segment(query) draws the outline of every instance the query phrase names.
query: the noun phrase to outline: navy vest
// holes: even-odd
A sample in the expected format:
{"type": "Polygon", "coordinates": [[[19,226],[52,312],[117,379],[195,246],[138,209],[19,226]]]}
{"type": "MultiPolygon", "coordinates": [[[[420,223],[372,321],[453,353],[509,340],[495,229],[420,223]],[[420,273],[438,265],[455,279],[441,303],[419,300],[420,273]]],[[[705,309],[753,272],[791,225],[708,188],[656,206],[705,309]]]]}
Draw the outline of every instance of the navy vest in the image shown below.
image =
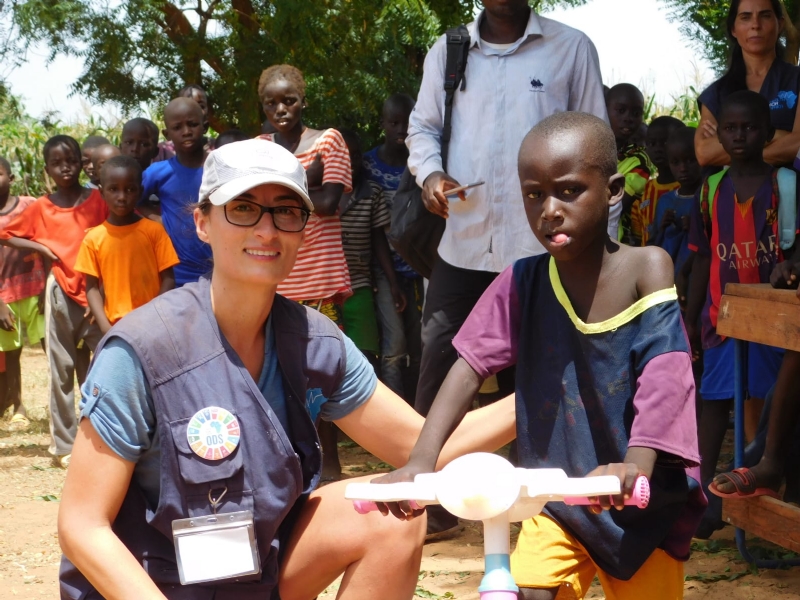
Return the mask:
{"type": "MultiPolygon", "coordinates": [[[[219,329],[211,307],[210,280],[204,277],[198,282],[167,293],[124,317],[100,344],[98,353],[110,337],[119,337],[131,345],[140,360],[153,397],[162,446],[160,496],[154,512],[134,479],[112,528],[170,600],[228,600],[276,598],[280,555],[303,502],[318,483],[321,466],[321,454],[316,430],[305,404],[307,390],[317,390],[328,399],[343,380],[346,358],[340,331],[327,317],[276,295],[271,315],[280,369],[283,377],[291,436],[287,435],[256,384],[219,329]],[[213,513],[207,497],[210,489],[227,488],[218,513],[253,510],[262,575],[256,578],[182,586],[179,581],[171,525],[174,520],[213,513]],[[207,461],[192,453],[186,437],[187,423],[197,411],[210,406],[223,407],[237,416],[242,431],[239,445],[231,455],[220,461],[207,461]]],[[[64,557],[60,573],[61,595],[66,600],[101,598],[81,573],[64,557]]]]}

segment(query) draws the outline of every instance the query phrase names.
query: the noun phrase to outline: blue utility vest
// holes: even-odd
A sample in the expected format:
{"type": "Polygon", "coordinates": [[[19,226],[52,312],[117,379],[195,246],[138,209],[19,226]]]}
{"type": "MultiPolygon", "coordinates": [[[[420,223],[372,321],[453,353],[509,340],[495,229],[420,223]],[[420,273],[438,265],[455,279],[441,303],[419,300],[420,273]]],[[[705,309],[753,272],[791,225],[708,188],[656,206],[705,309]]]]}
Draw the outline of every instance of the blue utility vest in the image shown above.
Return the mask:
{"type": "MultiPolygon", "coordinates": [[[[344,377],[346,358],[341,333],[327,317],[276,295],[271,313],[277,353],[284,384],[290,435],[286,432],[241,361],[222,334],[212,311],[209,280],[206,276],[196,283],[171,291],[127,315],[98,346],[98,353],[112,336],[129,343],[140,360],[153,397],[162,448],[159,500],[154,512],[134,479],[112,528],[169,600],[237,600],[278,598],[277,587],[280,557],[304,501],[317,484],[321,468],[321,453],[315,426],[306,407],[306,391],[316,390],[329,399],[344,377]],[[262,576],[182,586],[179,581],[172,535],[173,520],[213,514],[208,497],[210,489],[220,490],[228,487],[217,512],[253,511],[262,576]],[[242,432],[237,450],[223,460],[209,461],[194,454],[187,441],[187,425],[192,415],[209,406],[223,407],[237,416],[242,432]]],[[[67,559],[63,557],[60,574],[61,598],[72,600],[96,599],[102,596],[67,559]]]]}

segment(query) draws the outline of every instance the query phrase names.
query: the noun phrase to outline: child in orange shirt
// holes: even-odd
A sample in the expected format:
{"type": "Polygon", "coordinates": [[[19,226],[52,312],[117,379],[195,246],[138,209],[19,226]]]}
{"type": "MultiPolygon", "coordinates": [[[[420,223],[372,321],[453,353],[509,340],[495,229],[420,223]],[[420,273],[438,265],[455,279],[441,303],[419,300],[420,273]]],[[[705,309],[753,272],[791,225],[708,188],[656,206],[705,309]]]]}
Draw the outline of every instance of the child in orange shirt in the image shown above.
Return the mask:
{"type": "Polygon", "coordinates": [[[51,276],[47,279],[45,294],[45,330],[46,347],[51,374],[50,425],[52,440],[50,451],[58,465],[65,469],[68,464],[77,429],[74,395],[74,378],[77,371],[79,383],[83,383],[89,362],[89,350],[94,348],[101,336],[100,330],[89,318],[85,289],[85,277],[73,268],[86,229],[103,223],[108,214],[108,209],[98,190],[83,187],[79,180],[81,169],[81,149],[77,141],[67,135],[57,135],[46,141],[43,150],[46,172],[56,184],[57,192],[38,198],[0,232],[0,243],[16,248],[36,251],[52,262],[51,276]]]}
{"type": "Polygon", "coordinates": [[[137,216],[134,211],[142,193],[142,171],[139,162],[131,156],[116,156],[107,160],[100,171],[100,190],[110,212],[105,222],[87,232],[80,249],[75,268],[86,275],[87,299],[92,313],[103,335],[124,315],[174,287],[175,283],[172,267],[180,261],[162,224],[137,216]],[[102,282],[104,294],[99,289],[102,282]]]}

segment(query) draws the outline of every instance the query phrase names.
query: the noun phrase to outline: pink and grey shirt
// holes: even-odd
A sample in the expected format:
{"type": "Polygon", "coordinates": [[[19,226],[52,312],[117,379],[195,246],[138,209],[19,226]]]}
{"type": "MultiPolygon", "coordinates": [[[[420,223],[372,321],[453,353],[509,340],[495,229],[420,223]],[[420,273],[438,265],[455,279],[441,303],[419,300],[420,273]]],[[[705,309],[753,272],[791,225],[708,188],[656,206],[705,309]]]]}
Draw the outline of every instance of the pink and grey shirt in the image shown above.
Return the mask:
{"type": "Polygon", "coordinates": [[[557,503],[548,504],[544,511],[581,542],[598,566],[615,578],[629,580],[656,548],[662,548],[679,561],[688,559],[691,538],[707,504],[699,484],[699,463],[691,357],[674,288],[647,295],[615,317],[600,323],[584,323],[576,314],[561,283],[555,261],[547,254],[519,260],[499,275],[484,294],[452,343],[458,352],[482,378],[516,364],[517,435],[520,466],[527,468],[561,468],[571,477],[582,477],[601,465],[622,462],[629,446],[649,447],[658,451],[658,460],[651,480],[652,498],[648,509],[631,508],[594,515],[584,508],[557,503]]]}

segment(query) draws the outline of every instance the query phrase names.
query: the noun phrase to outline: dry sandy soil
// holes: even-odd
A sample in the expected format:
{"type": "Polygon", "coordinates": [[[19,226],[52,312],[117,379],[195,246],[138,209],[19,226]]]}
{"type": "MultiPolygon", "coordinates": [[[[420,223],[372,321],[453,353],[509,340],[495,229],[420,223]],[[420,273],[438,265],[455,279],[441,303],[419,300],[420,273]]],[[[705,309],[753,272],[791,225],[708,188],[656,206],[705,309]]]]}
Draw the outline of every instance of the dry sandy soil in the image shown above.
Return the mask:
{"type": "MultiPolygon", "coordinates": [[[[64,472],[53,467],[47,451],[48,439],[46,414],[48,374],[45,358],[40,349],[25,350],[23,357],[23,376],[25,399],[32,418],[32,425],[27,432],[10,432],[7,419],[0,422],[0,600],[15,598],[23,599],[58,598],[57,577],[60,556],[56,528],[57,513],[64,472]]],[[[716,534],[711,542],[697,542],[691,559],[686,567],[685,598],[689,600],[735,600],[800,599],[800,567],[784,570],[752,570],[739,557],[732,540],[733,530],[727,529],[716,534]]],[[[467,523],[463,532],[452,539],[426,545],[415,598],[478,600],[477,588],[482,574],[482,542],[480,526],[467,523]]],[[[340,447],[346,474],[354,476],[385,471],[385,465],[350,442],[341,442],[340,447]]],[[[753,544],[773,556],[786,554],[773,546],[754,539],[753,544]]],[[[595,584],[587,598],[605,598],[601,588],[595,584]]],[[[338,583],[334,583],[320,598],[335,598],[338,583]]]]}

